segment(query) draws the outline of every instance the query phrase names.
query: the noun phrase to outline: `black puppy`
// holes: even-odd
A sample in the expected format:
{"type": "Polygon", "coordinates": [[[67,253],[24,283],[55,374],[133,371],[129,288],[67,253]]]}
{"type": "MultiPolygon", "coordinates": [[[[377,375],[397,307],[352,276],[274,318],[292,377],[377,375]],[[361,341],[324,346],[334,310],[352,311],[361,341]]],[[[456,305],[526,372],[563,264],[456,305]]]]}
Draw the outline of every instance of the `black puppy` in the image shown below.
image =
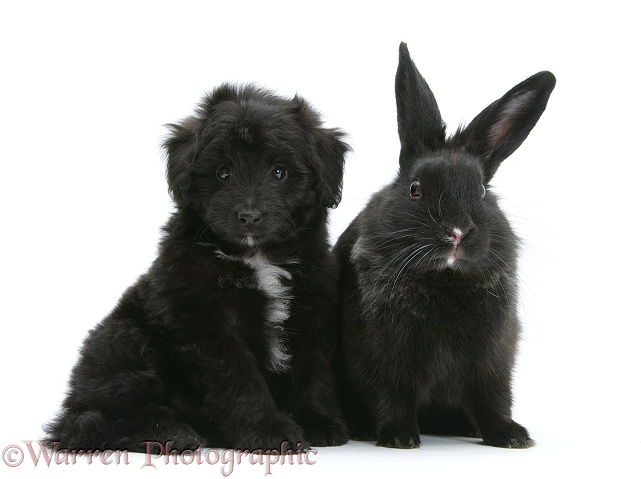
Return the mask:
{"type": "Polygon", "coordinates": [[[45,428],[50,443],[57,442],[57,449],[124,449],[144,452],[147,442],[171,443],[178,450],[202,445],[254,450],[280,449],[284,441],[321,446],[343,444],[349,439],[335,397],[333,366],[337,296],[337,266],[328,249],[327,210],[340,202],[346,145],[339,130],[322,128],[319,116],[302,98],[285,99],[257,87],[223,85],[204,98],[193,116],[174,126],[166,143],[168,184],[177,208],[165,226],[158,257],[147,272],[125,292],[116,308],[87,336],[70,380],[70,388],[59,416],[45,428]]]}

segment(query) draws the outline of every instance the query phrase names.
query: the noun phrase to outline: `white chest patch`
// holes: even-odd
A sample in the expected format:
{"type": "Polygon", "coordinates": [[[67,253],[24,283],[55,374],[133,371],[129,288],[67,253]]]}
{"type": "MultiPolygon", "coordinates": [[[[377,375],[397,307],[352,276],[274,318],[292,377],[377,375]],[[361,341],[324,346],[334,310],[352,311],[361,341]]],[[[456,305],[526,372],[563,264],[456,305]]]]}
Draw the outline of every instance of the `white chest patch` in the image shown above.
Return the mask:
{"type": "Polygon", "coordinates": [[[271,334],[269,340],[270,359],[269,368],[274,371],[284,371],[290,368],[291,356],[288,352],[284,340],[284,322],[288,319],[291,296],[291,289],[283,284],[282,278],[291,279],[293,275],[284,269],[268,262],[263,255],[259,253],[249,258],[244,258],[243,262],[255,270],[255,278],[258,288],[268,296],[269,300],[267,305],[266,318],[271,328],[271,334]]]}
{"type": "Polygon", "coordinates": [[[254,276],[256,287],[268,297],[265,314],[270,331],[268,339],[269,359],[268,368],[273,371],[285,371],[289,369],[292,356],[288,353],[284,335],[284,323],[288,319],[291,299],[291,288],[283,284],[283,278],[291,281],[291,273],[279,266],[272,264],[260,253],[250,257],[231,257],[219,252],[219,256],[234,260],[241,261],[254,270],[254,276]]]}

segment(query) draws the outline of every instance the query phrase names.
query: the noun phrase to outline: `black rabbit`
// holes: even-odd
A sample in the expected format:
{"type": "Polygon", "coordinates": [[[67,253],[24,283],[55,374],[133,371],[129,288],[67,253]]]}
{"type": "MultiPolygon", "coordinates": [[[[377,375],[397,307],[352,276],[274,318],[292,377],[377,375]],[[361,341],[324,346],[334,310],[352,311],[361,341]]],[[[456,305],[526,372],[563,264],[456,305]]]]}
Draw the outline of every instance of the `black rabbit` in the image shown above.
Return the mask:
{"type": "Polygon", "coordinates": [[[517,312],[517,271],[518,239],[488,186],[500,163],[520,146],[543,113],[556,81],[551,72],[540,72],[519,84],[480,113],[471,123],[448,138],[434,95],[412,61],[406,45],[401,42],[396,83],[398,126],[401,145],[399,173],[393,182],[374,195],[366,207],[341,236],[335,248],[342,263],[342,292],[341,349],[345,402],[353,436],[365,438],[372,435],[382,447],[413,448],[420,446],[420,432],[441,431],[480,437],[486,445],[523,449],[535,445],[525,428],[511,419],[512,398],[511,379],[520,328],[517,312]]]}

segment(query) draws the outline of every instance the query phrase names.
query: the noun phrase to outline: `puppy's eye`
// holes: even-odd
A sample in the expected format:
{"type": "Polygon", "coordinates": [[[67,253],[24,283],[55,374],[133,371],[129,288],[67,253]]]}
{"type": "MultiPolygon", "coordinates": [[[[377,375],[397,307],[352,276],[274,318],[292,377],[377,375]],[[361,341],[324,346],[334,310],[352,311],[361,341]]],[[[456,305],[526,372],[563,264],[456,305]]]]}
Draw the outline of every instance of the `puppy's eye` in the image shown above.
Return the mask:
{"type": "Polygon", "coordinates": [[[231,170],[227,167],[221,167],[217,170],[216,174],[219,179],[224,181],[229,179],[231,175],[231,170]]]}
{"type": "Polygon", "coordinates": [[[286,179],[288,175],[288,173],[286,169],[280,166],[277,166],[272,169],[272,175],[275,179],[280,181],[286,179]]]}
{"type": "Polygon", "coordinates": [[[482,186],[482,191],[481,198],[484,198],[486,195],[486,189],[484,185],[480,185],[482,186]]]}
{"type": "Polygon", "coordinates": [[[420,198],[422,194],[421,185],[420,181],[418,180],[414,180],[411,184],[409,189],[410,197],[415,198],[420,198]]]}

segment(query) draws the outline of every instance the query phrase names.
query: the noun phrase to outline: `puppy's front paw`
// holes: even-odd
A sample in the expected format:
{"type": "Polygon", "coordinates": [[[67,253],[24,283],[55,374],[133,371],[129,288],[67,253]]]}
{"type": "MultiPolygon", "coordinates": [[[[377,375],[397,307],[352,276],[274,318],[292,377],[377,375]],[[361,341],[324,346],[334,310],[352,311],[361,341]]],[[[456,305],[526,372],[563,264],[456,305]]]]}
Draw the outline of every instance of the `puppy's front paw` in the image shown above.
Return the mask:
{"type": "Polygon", "coordinates": [[[513,421],[500,425],[493,429],[487,430],[482,433],[483,444],[498,447],[506,448],[523,449],[535,446],[535,441],[531,439],[527,430],[523,426],[513,421]]]}
{"type": "Polygon", "coordinates": [[[131,451],[149,453],[159,455],[174,453],[181,453],[187,450],[195,450],[206,445],[206,441],[194,432],[182,431],[170,436],[163,436],[162,440],[148,441],[141,441],[139,446],[131,451]]]}
{"type": "Polygon", "coordinates": [[[341,420],[329,420],[326,422],[321,424],[305,427],[305,434],[311,446],[325,447],[326,446],[339,446],[345,444],[349,439],[349,434],[345,423],[341,420]]]}
{"type": "Polygon", "coordinates": [[[202,446],[206,447],[206,440],[190,426],[176,421],[159,421],[158,423],[142,429],[137,433],[141,435],[136,439],[130,439],[131,447],[125,444],[125,448],[133,452],[141,452],[159,455],[175,453],[180,453],[186,450],[195,450],[202,446]]]}
{"type": "Polygon", "coordinates": [[[204,438],[203,438],[190,428],[186,428],[181,431],[177,431],[171,440],[171,449],[180,452],[187,450],[195,450],[202,446],[205,446],[206,442],[204,438]]]}
{"type": "Polygon", "coordinates": [[[304,436],[303,431],[294,421],[284,416],[267,419],[262,421],[246,434],[239,438],[234,445],[235,449],[253,451],[257,450],[285,452],[308,448],[308,444],[304,436]]]}

